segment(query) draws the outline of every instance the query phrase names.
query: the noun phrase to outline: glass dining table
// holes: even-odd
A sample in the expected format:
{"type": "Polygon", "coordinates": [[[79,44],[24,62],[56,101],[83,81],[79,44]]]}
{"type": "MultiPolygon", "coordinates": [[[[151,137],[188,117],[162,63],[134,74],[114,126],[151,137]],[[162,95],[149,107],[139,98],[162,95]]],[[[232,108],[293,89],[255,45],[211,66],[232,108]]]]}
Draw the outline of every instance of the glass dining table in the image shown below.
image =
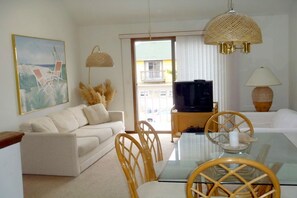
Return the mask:
{"type": "Polygon", "coordinates": [[[252,159],[263,163],[269,167],[271,167],[276,164],[280,165],[279,169],[277,169],[276,175],[279,179],[280,185],[289,186],[297,186],[297,147],[282,133],[254,133],[255,141],[251,142],[245,151],[237,153],[232,153],[224,151],[222,147],[210,141],[204,134],[194,133],[183,133],[181,137],[175,145],[171,155],[164,168],[158,178],[158,182],[179,182],[186,183],[189,175],[195,168],[204,162],[217,158],[234,156],[252,159]]]}

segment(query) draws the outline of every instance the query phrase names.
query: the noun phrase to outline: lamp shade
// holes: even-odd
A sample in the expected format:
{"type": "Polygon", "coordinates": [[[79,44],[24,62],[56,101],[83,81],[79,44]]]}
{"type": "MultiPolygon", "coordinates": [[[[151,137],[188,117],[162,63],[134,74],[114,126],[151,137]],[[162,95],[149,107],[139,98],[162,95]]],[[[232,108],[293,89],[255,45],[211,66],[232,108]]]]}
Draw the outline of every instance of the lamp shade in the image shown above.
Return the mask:
{"type": "Polygon", "coordinates": [[[101,52],[99,47],[97,44],[93,49],[91,54],[87,57],[86,63],[86,67],[113,67],[114,64],[112,59],[110,55],[104,52],[101,52]],[[98,51],[99,52],[94,52],[94,51],[97,47],[98,51]]]}
{"type": "Polygon", "coordinates": [[[261,68],[256,69],[253,73],[249,79],[246,84],[248,86],[263,87],[276,85],[280,85],[281,83],[279,80],[269,68],[263,67],[259,67],[261,68]]]}
{"type": "Polygon", "coordinates": [[[240,14],[232,10],[228,12],[218,16],[208,22],[205,29],[205,33],[204,40],[205,44],[218,44],[226,42],[234,42],[235,44],[239,44],[245,42],[253,44],[262,43],[262,36],[260,28],[254,20],[246,15],[240,14]]]}

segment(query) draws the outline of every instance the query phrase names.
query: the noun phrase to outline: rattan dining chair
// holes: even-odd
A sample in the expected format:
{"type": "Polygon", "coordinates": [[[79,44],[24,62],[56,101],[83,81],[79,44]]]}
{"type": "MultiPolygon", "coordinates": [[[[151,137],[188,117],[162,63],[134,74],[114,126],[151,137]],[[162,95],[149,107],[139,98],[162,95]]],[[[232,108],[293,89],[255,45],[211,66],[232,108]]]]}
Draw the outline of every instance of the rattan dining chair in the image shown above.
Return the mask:
{"type": "Polygon", "coordinates": [[[219,137],[223,135],[220,134],[216,135],[212,132],[226,132],[228,133],[235,130],[236,131],[247,134],[251,137],[252,137],[254,133],[254,129],[252,124],[251,122],[246,116],[239,112],[233,111],[223,111],[215,114],[211,116],[208,120],[205,125],[204,132],[205,134],[212,142],[217,144],[219,141],[219,137]],[[210,133],[212,133],[213,134],[211,136],[210,133]]]}
{"type": "Polygon", "coordinates": [[[149,150],[150,150],[153,157],[154,162],[162,161],[163,160],[163,156],[161,143],[159,137],[157,133],[151,124],[146,121],[142,120],[144,121],[138,121],[137,124],[137,130],[142,146],[148,146],[149,150]]]}
{"type": "Polygon", "coordinates": [[[227,157],[225,158],[220,158],[208,161],[196,168],[189,176],[187,184],[187,198],[202,197],[206,198],[215,197],[248,198],[246,197],[255,198],[280,198],[280,185],[274,172],[263,164],[250,159],[235,157],[227,157]],[[196,183],[201,181],[207,184],[201,188],[198,188],[196,183]],[[234,185],[229,184],[231,181],[234,185]]]}
{"type": "Polygon", "coordinates": [[[125,133],[121,133],[116,136],[115,141],[115,147],[118,158],[121,166],[126,178],[131,198],[155,198],[159,197],[166,198],[179,197],[184,198],[186,197],[185,188],[185,184],[179,183],[174,183],[158,182],[154,170],[152,160],[150,152],[146,149],[144,149],[138,141],[130,135],[125,133]]]}
{"type": "Polygon", "coordinates": [[[137,128],[136,130],[138,134],[142,147],[147,148],[150,152],[152,156],[154,166],[156,173],[157,177],[160,174],[166,162],[163,159],[163,155],[161,143],[159,137],[157,133],[151,124],[146,121],[142,120],[137,122],[137,128]]]}

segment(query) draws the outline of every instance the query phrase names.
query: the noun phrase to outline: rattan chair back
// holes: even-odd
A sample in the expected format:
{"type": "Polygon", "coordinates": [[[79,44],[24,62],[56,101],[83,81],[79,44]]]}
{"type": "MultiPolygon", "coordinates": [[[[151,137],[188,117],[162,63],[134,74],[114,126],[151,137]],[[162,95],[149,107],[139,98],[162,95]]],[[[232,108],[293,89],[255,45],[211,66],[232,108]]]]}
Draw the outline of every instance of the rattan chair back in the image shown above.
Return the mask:
{"type": "Polygon", "coordinates": [[[251,122],[246,116],[239,112],[233,111],[223,111],[215,114],[210,117],[206,123],[205,126],[204,130],[205,134],[212,142],[217,144],[219,140],[218,139],[220,135],[221,134],[209,136],[211,135],[208,133],[219,132],[223,132],[228,133],[232,131],[237,131],[240,133],[245,133],[252,137],[254,133],[254,129],[252,124],[251,122]]]}
{"type": "Polygon", "coordinates": [[[206,198],[215,197],[222,197],[241,198],[245,197],[260,198],[280,198],[280,185],[274,172],[263,164],[250,159],[235,157],[228,157],[224,158],[220,158],[206,162],[195,169],[189,176],[187,184],[187,198],[202,197],[206,198]],[[205,187],[197,188],[197,183],[204,183],[205,187]]]}
{"type": "Polygon", "coordinates": [[[115,141],[115,147],[118,158],[121,166],[126,178],[130,193],[132,198],[138,198],[137,189],[138,187],[146,182],[152,181],[156,181],[156,176],[154,171],[153,164],[150,153],[145,149],[143,149],[139,142],[134,138],[130,135],[125,133],[121,133],[116,136],[115,141]]]}
{"type": "Polygon", "coordinates": [[[161,143],[159,137],[157,133],[151,124],[146,121],[138,121],[137,124],[137,129],[136,129],[139,136],[139,138],[143,147],[149,149],[150,152],[152,156],[154,164],[155,163],[161,161],[163,161],[163,155],[161,143]]]}

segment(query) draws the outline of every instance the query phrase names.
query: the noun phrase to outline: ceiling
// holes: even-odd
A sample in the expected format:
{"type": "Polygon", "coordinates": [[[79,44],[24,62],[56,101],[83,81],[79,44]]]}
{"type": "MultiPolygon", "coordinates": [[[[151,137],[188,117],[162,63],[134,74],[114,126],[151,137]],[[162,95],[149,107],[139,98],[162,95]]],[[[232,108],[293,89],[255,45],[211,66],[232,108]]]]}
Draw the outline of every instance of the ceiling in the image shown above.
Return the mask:
{"type": "MultiPolygon", "coordinates": [[[[149,18],[149,3],[150,5],[151,15],[150,22],[158,22],[171,21],[209,19],[228,10],[228,0],[61,0],[65,5],[65,9],[69,12],[79,26],[96,25],[127,24],[140,23],[148,22],[149,18]]],[[[238,12],[252,16],[275,15],[284,14],[288,13],[292,0],[233,0],[233,7],[238,12]]]]}

